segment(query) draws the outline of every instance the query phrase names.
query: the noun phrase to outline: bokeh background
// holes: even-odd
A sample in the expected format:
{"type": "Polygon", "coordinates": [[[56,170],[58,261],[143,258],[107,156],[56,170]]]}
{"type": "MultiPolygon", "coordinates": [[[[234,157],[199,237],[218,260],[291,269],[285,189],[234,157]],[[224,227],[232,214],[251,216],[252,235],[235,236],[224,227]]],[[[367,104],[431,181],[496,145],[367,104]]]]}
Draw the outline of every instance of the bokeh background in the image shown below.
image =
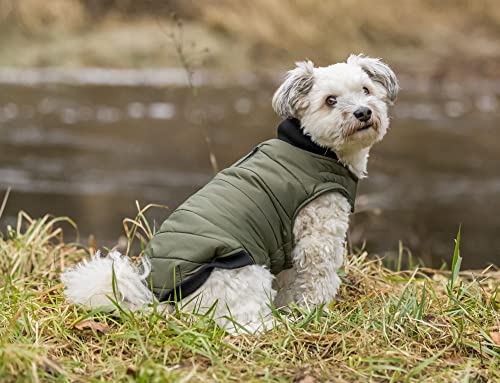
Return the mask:
{"type": "Polygon", "coordinates": [[[35,217],[48,213],[73,218],[79,226],[80,241],[87,244],[90,234],[96,246],[114,246],[123,235],[122,219],[136,215],[135,201],[168,205],[169,209],[150,210],[150,218],[161,222],[171,210],[211,178],[215,163],[220,168],[232,163],[259,142],[273,136],[278,120],[269,107],[272,94],[284,73],[295,61],[310,58],[319,66],[344,60],[352,51],[383,58],[398,73],[403,91],[392,113],[392,126],[387,138],[373,149],[368,178],[362,182],[349,240],[354,247],[364,246],[372,253],[395,258],[401,248],[435,267],[451,258],[456,233],[461,223],[463,266],[477,268],[491,263],[500,264],[500,24],[500,2],[492,0],[329,0],[259,0],[249,1],[215,0],[194,1],[184,0],[0,0],[0,191],[12,190],[0,223],[0,228],[15,224],[20,209],[35,217]]]}

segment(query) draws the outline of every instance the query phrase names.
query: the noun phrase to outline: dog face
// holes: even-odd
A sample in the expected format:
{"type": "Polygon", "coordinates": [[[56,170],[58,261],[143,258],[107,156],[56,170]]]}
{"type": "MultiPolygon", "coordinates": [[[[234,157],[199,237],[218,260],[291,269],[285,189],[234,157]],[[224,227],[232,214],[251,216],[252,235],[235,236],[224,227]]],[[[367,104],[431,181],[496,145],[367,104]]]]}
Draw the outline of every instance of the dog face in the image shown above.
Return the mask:
{"type": "Polygon", "coordinates": [[[339,152],[358,150],[372,146],[376,142],[381,140],[386,133],[389,123],[387,107],[395,101],[399,88],[396,77],[392,70],[380,60],[359,55],[351,55],[346,62],[324,67],[315,68],[311,61],[297,63],[297,67],[289,72],[285,80],[273,96],[273,108],[282,118],[296,118],[300,120],[304,131],[317,144],[339,152]]]}

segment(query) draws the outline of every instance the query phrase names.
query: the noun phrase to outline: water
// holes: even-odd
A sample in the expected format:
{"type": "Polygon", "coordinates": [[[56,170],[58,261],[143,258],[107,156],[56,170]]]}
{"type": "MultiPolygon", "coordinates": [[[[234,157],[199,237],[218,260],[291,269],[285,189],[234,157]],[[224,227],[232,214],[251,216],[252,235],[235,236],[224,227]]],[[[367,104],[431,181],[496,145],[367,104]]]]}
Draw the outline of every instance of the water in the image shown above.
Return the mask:
{"type": "MultiPolygon", "coordinates": [[[[136,215],[135,199],[143,206],[151,202],[168,205],[171,210],[209,180],[212,175],[205,135],[210,135],[220,167],[227,166],[246,153],[256,144],[273,136],[278,120],[269,106],[274,85],[265,80],[245,81],[231,84],[214,82],[203,84],[197,98],[180,82],[152,73],[165,81],[155,85],[141,74],[136,82],[130,73],[118,77],[99,75],[98,81],[85,81],[85,75],[60,81],[56,78],[24,74],[0,73],[0,191],[12,186],[12,192],[1,223],[2,227],[15,223],[17,211],[24,210],[36,217],[48,213],[58,216],[69,216],[78,223],[81,241],[85,243],[90,234],[94,234],[98,245],[112,246],[123,233],[122,219],[136,215]],[[120,82],[120,78],[128,79],[127,83],[120,82]]],[[[464,267],[479,268],[491,263],[500,264],[500,132],[497,121],[500,116],[498,83],[466,90],[453,84],[446,87],[422,89],[403,83],[408,92],[403,92],[394,108],[391,129],[385,140],[374,148],[369,162],[369,178],[361,182],[356,212],[352,221],[350,239],[355,247],[365,243],[369,252],[392,256],[397,252],[399,240],[427,264],[437,266],[450,259],[458,226],[462,223],[464,267]]],[[[169,211],[157,209],[150,216],[161,222],[169,211]]]]}

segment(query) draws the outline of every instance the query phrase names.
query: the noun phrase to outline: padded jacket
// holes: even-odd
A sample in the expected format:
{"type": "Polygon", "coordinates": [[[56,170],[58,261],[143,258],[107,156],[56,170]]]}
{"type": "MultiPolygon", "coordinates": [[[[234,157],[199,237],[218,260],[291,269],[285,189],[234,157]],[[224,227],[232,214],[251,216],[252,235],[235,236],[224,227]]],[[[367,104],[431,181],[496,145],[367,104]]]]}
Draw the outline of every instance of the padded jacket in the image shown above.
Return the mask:
{"type": "Polygon", "coordinates": [[[274,274],[292,266],[293,226],[297,214],[302,207],[324,193],[337,192],[345,196],[353,208],[358,179],[338,161],[334,153],[315,144],[303,133],[298,120],[286,120],[278,127],[278,138],[265,141],[236,163],[220,172],[206,185],[177,208],[161,226],[146,248],[145,255],[150,259],[152,266],[149,282],[159,301],[179,300],[196,291],[206,280],[214,268],[231,269],[253,264],[264,265],[274,274]]]}

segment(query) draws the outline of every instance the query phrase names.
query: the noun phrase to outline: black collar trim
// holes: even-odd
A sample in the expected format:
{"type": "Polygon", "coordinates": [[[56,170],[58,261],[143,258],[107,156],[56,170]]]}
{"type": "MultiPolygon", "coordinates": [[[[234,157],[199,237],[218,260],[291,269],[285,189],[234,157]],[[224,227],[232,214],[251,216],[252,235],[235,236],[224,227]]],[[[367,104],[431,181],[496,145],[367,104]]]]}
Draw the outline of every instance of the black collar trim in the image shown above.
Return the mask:
{"type": "Polygon", "coordinates": [[[278,139],[279,139],[301,149],[333,159],[338,161],[338,158],[335,152],[331,151],[330,149],[324,148],[313,142],[310,137],[303,132],[300,121],[294,118],[288,119],[281,122],[278,127],[278,139]]]}

